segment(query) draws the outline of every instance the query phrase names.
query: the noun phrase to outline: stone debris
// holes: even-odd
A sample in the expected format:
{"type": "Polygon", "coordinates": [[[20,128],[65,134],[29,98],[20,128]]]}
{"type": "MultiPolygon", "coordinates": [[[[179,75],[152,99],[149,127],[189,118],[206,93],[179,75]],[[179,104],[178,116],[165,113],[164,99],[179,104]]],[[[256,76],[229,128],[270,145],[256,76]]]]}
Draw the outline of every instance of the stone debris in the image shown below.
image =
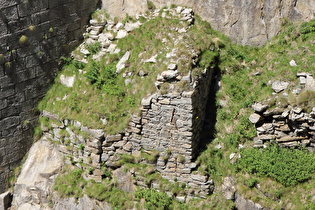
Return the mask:
{"type": "Polygon", "coordinates": [[[260,113],[264,111],[268,108],[268,106],[261,103],[256,103],[252,105],[252,109],[256,112],[260,113]]]}
{"type": "Polygon", "coordinates": [[[125,68],[126,64],[125,64],[127,60],[128,60],[130,56],[130,53],[131,52],[127,51],[117,64],[116,67],[116,72],[117,74],[120,73],[121,70],[125,68]]]}
{"type": "Polygon", "coordinates": [[[254,113],[250,115],[249,119],[251,123],[255,124],[262,120],[263,118],[261,115],[254,113]]]}
{"type": "Polygon", "coordinates": [[[155,63],[158,61],[156,59],[157,55],[155,55],[150,58],[144,61],[146,63],[155,63]]]}
{"type": "Polygon", "coordinates": [[[296,62],[294,61],[296,60],[291,60],[289,63],[291,67],[297,66],[296,62]]]}
{"type": "Polygon", "coordinates": [[[127,22],[125,25],[125,30],[128,32],[130,32],[137,28],[138,28],[142,25],[141,24],[139,21],[134,23],[127,22]]]}

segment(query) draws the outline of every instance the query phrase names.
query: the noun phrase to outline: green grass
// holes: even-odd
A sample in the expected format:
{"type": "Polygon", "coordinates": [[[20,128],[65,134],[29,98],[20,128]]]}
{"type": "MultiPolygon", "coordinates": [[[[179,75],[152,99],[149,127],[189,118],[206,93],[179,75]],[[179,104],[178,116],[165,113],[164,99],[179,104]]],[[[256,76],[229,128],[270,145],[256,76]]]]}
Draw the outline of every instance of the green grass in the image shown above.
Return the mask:
{"type": "MultiPolygon", "coordinates": [[[[217,94],[217,118],[215,139],[198,158],[200,166],[198,170],[212,177],[218,187],[222,182],[222,177],[231,175],[237,179],[238,192],[246,198],[259,203],[265,207],[275,208],[291,208],[303,206],[307,209],[315,199],[307,200],[303,195],[305,186],[314,187],[314,179],[313,154],[303,151],[294,151],[280,148],[278,149],[272,148],[261,150],[251,149],[253,136],[257,135],[254,126],[249,122],[248,117],[253,111],[250,106],[255,102],[271,99],[270,106],[286,107],[289,105],[300,106],[306,111],[310,111],[314,104],[314,95],[312,91],[305,91],[297,96],[290,94],[286,97],[273,98],[271,86],[269,81],[280,80],[290,82],[290,89],[298,84],[297,72],[308,72],[314,74],[314,42],[315,34],[313,28],[314,20],[300,26],[290,23],[286,24],[278,36],[261,48],[235,45],[225,41],[225,48],[220,50],[218,65],[221,71],[221,87],[217,94]],[[234,152],[240,153],[238,147],[240,143],[246,147],[241,153],[241,159],[237,166],[230,163],[229,155],[234,152]],[[292,67],[288,64],[293,58],[297,63],[297,67],[292,67]],[[271,189],[278,185],[281,190],[276,192],[271,189]],[[213,148],[220,143],[221,149],[213,148]],[[260,189],[255,188],[256,183],[260,185],[260,189]],[[278,204],[279,199],[286,204],[278,204]],[[281,168],[283,170],[275,170],[281,168]]],[[[312,199],[315,194],[310,192],[312,199]]]]}
{"type": "MultiPolygon", "coordinates": [[[[176,18],[163,18],[159,16],[158,17],[148,20],[139,28],[133,31],[131,35],[117,41],[117,46],[122,51],[117,55],[105,54],[100,61],[94,61],[89,56],[87,65],[67,58],[63,58],[64,66],[58,77],[55,79],[55,83],[38,106],[40,111],[45,110],[57,114],[63,119],[69,119],[80,121],[84,126],[101,129],[105,130],[107,134],[114,134],[118,132],[123,132],[127,125],[132,114],[138,114],[141,99],[157,91],[154,83],[158,74],[166,70],[171,61],[165,56],[175,48],[179,74],[185,76],[190,70],[195,77],[199,76],[204,69],[214,64],[214,60],[218,58],[218,54],[216,44],[220,39],[217,32],[212,29],[209,24],[196,17],[195,23],[182,38],[180,41],[173,42],[178,36],[177,32],[173,32],[175,27],[187,27],[189,24],[176,18]],[[127,63],[127,67],[121,73],[116,74],[116,64],[126,51],[130,51],[131,55],[127,63]],[[75,76],[76,80],[73,87],[69,88],[59,83],[60,75],[71,76],[75,76]],[[145,63],[144,61],[156,55],[157,55],[157,63],[145,63]],[[137,76],[140,71],[146,72],[147,76],[143,77],[137,76]],[[122,76],[125,72],[132,76],[125,78],[122,76]],[[193,65],[192,61],[194,56],[198,65],[193,65]],[[124,85],[127,78],[131,81],[128,85],[124,85]],[[101,123],[103,119],[107,119],[107,125],[101,123]]],[[[188,82],[178,82],[175,89],[180,91],[189,90],[192,88],[188,82]]],[[[91,54],[96,54],[100,48],[100,43],[96,42],[95,44],[89,45],[87,47],[91,54]]],[[[169,86],[165,85],[159,94],[166,94],[169,90],[169,86]]]]}
{"type": "MultiPolygon", "coordinates": [[[[216,186],[220,186],[222,182],[222,177],[232,175],[237,181],[238,191],[245,197],[273,209],[301,207],[312,208],[315,196],[314,188],[315,184],[313,177],[313,156],[304,151],[295,151],[278,148],[272,148],[261,150],[251,149],[253,138],[256,134],[255,128],[247,119],[252,112],[251,105],[256,102],[272,98],[272,91],[270,83],[275,80],[290,81],[290,87],[294,87],[299,83],[295,73],[302,71],[314,74],[315,49],[314,44],[315,33],[314,26],[314,20],[299,26],[293,23],[285,22],[283,29],[274,39],[261,48],[235,45],[228,38],[212,29],[210,25],[196,16],[195,22],[184,35],[174,32],[174,28],[188,27],[187,23],[182,22],[177,18],[172,19],[157,17],[151,20],[142,19],[143,25],[139,28],[133,31],[131,35],[117,41],[117,45],[122,51],[117,55],[105,55],[100,62],[92,61],[85,65],[70,61],[65,66],[61,73],[68,76],[75,75],[77,79],[73,88],[68,88],[58,83],[60,75],[45,98],[40,104],[40,110],[46,110],[57,114],[64,119],[74,119],[80,121],[86,126],[105,129],[106,133],[115,133],[123,130],[127,125],[130,115],[138,112],[138,107],[142,98],[156,91],[154,84],[157,74],[166,70],[169,60],[165,55],[176,48],[178,71],[183,76],[191,71],[194,76],[200,75],[204,68],[209,66],[218,68],[221,72],[221,86],[216,96],[217,104],[217,121],[215,127],[215,140],[209,144],[207,149],[200,154],[197,161],[200,165],[198,171],[214,179],[216,186]],[[131,52],[127,67],[120,74],[116,75],[113,67],[127,51],[131,52]],[[241,153],[242,157],[236,165],[230,164],[229,155],[234,152],[239,153],[238,145],[242,143],[245,147],[241,153]],[[133,82],[126,87],[122,74],[128,72],[132,74],[129,78],[133,82]],[[285,174],[277,174],[274,170],[275,165],[269,165],[277,159],[277,167],[283,167],[285,174]],[[157,54],[157,63],[145,63],[143,62],[157,54]],[[297,67],[290,67],[289,62],[293,59],[298,63],[297,67]],[[149,75],[143,77],[137,76],[141,70],[149,75]],[[178,43],[173,40],[182,35],[182,40],[178,43]],[[219,143],[223,146],[220,150],[213,147],[219,143]],[[302,195],[309,191],[311,197],[307,198],[302,195]],[[100,119],[106,119],[108,123],[104,126],[100,119]],[[256,189],[257,182],[262,189],[256,189]],[[278,191],[273,190],[273,186],[277,186],[278,191]],[[80,73],[79,69],[84,70],[85,74],[80,73]],[[297,160],[304,162],[299,166],[297,160]],[[282,204],[277,201],[281,198],[282,204]],[[258,160],[263,162],[261,166],[258,160]]],[[[221,193],[217,192],[203,200],[190,201],[189,209],[228,209],[233,208],[233,203],[222,198],[221,193]]],[[[289,104],[304,106],[308,110],[314,105],[313,93],[308,91],[294,98],[280,98],[271,100],[270,104],[284,107],[289,104]]],[[[124,166],[129,167],[141,168],[138,160],[128,156],[123,156],[121,161],[124,166]]],[[[170,183],[164,183],[155,173],[147,176],[146,183],[159,180],[162,191],[168,189],[170,183]]],[[[101,198],[104,186],[91,183],[91,196],[101,198]],[[92,195],[94,186],[98,190],[92,195]]],[[[191,89],[190,85],[178,83],[180,90],[187,90],[191,89]]],[[[168,85],[164,84],[159,92],[164,94],[168,92],[168,85]]],[[[115,188],[105,188],[116,193],[115,188]]],[[[149,169],[145,167],[141,173],[145,173],[149,169]]],[[[149,205],[159,205],[152,201],[149,205]]]]}
{"type": "Polygon", "coordinates": [[[283,148],[276,146],[270,146],[266,149],[260,150],[254,148],[245,150],[241,152],[241,157],[236,165],[238,170],[257,175],[258,176],[267,176],[273,178],[285,186],[294,186],[299,183],[304,182],[312,178],[315,171],[315,154],[311,153],[306,150],[298,150],[283,148]]]}

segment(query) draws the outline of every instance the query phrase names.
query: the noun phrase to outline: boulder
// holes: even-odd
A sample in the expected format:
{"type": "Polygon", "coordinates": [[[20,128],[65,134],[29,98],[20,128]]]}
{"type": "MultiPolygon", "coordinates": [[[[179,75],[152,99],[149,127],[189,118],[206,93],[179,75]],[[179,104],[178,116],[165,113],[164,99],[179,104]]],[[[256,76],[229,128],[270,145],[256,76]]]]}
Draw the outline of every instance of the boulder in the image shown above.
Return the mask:
{"type": "Polygon", "coordinates": [[[168,71],[163,71],[159,76],[158,74],[157,80],[160,81],[167,81],[173,79],[174,79],[178,76],[178,72],[173,70],[166,70],[168,71]]]}
{"type": "Polygon", "coordinates": [[[174,64],[169,64],[167,68],[169,69],[167,70],[176,70],[177,68],[177,64],[172,63],[174,64]]]}
{"type": "Polygon", "coordinates": [[[296,60],[292,60],[289,62],[290,66],[295,67],[293,66],[297,66],[296,62],[294,61],[296,60]]]}
{"type": "Polygon", "coordinates": [[[259,103],[256,103],[252,105],[252,109],[256,112],[261,113],[259,112],[263,112],[269,107],[267,105],[259,103]]]}
{"type": "Polygon", "coordinates": [[[125,68],[125,62],[129,59],[130,55],[130,53],[131,52],[127,51],[117,64],[116,67],[116,72],[117,74],[121,72],[120,71],[124,68],[125,68]]]}
{"type": "Polygon", "coordinates": [[[117,32],[116,39],[120,39],[126,37],[128,34],[129,33],[125,30],[120,30],[117,32]]]}
{"type": "Polygon", "coordinates": [[[43,138],[34,144],[31,148],[28,156],[23,166],[21,173],[18,178],[15,185],[14,192],[13,204],[14,208],[19,209],[23,209],[22,207],[27,205],[38,204],[44,205],[49,203],[49,199],[51,195],[52,191],[53,185],[54,180],[58,173],[61,169],[64,163],[64,156],[57,149],[54,145],[47,140],[43,138]]]}
{"type": "Polygon", "coordinates": [[[309,75],[306,77],[305,88],[305,90],[308,90],[315,91],[315,81],[313,77],[309,75]]]}
{"type": "Polygon", "coordinates": [[[261,205],[250,200],[247,200],[238,194],[236,194],[235,204],[237,209],[244,210],[246,209],[251,210],[260,210],[264,209],[261,205]]]}
{"type": "Polygon", "coordinates": [[[258,114],[254,113],[250,115],[249,119],[251,123],[255,124],[262,120],[262,116],[261,116],[258,114]]]}
{"type": "Polygon", "coordinates": [[[125,30],[128,32],[132,31],[137,28],[141,26],[141,24],[138,20],[138,22],[132,23],[129,22],[125,24],[125,30]]]}
{"type": "Polygon", "coordinates": [[[222,192],[225,198],[229,200],[234,200],[235,198],[235,194],[236,190],[234,186],[235,184],[235,182],[232,177],[224,177],[223,180],[222,188],[222,192]]]}
{"type": "Polygon", "coordinates": [[[289,83],[288,82],[278,81],[278,80],[272,83],[272,89],[277,93],[278,93],[284,90],[288,87],[289,83]]]}

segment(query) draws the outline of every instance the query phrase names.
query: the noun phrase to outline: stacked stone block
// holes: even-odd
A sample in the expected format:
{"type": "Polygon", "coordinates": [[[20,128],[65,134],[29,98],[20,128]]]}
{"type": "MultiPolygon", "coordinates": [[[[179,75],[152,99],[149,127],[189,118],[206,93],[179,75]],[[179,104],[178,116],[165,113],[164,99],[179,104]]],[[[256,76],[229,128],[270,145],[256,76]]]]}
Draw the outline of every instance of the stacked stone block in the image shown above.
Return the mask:
{"type": "MultiPolygon", "coordinates": [[[[141,116],[132,115],[129,124],[123,133],[112,135],[105,134],[103,130],[98,130],[86,127],[79,122],[65,119],[60,119],[57,115],[44,111],[41,115],[51,120],[52,129],[43,128],[45,138],[49,139],[57,143],[59,150],[65,154],[69,159],[71,163],[83,168],[89,172],[86,178],[92,178],[99,182],[102,178],[103,173],[100,168],[103,166],[114,169],[121,167],[121,161],[122,155],[132,155],[136,157],[140,157],[141,153],[150,154],[156,154],[156,161],[151,162],[141,159],[140,161],[152,165],[160,173],[162,177],[171,181],[177,180],[178,182],[187,184],[190,188],[185,189],[188,197],[197,196],[202,197],[212,192],[213,188],[213,182],[206,176],[198,174],[196,170],[197,164],[193,160],[198,154],[199,139],[205,116],[204,110],[207,102],[207,97],[213,73],[212,68],[204,72],[196,81],[194,90],[173,93],[169,93],[164,95],[156,94],[150,96],[142,100],[141,116]]],[[[142,183],[145,178],[138,175],[136,185],[147,186],[142,183]]],[[[153,181],[150,187],[157,187],[153,181]]]]}

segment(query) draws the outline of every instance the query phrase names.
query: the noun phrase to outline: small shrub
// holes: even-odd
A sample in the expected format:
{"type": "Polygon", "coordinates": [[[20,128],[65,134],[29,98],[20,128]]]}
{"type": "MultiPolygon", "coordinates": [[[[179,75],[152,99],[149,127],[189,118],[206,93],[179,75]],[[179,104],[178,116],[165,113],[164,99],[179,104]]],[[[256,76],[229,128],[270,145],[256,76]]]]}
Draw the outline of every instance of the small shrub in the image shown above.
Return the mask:
{"type": "Polygon", "coordinates": [[[136,200],[141,201],[141,199],[144,199],[145,201],[145,208],[149,210],[158,209],[171,209],[170,207],[172,203],[172,199],[165,193],[156,191],[155,189],[137,189],[139,190],[135,191],[135,196],[136,200]]]}
{"type": "Polygon", "coordinates": [[[23,35],[22,35],[19,40],[19,43],[22,44],[26,44],[28,40],[27,36],[23,35]]]}
{"type": "Polygon", "coordinates": [[[135,157],[132,155],[123,154],[121,157],[122,158],[118,161],[122,164],[127,163],[135,163],[135,157]]]}
{"type": "Polygon", "coordinates": [[[31,31],[34,31],[36,27],[33,25],[31,25],[27,28],[31,31]]]}
{"type": "Polygon", "coordinates": [[[258,180],[254,178],[251,178],[246,181],[246,185],[251,188],[253,188],[258,182],[258,180]]]}
{"type": "Polygon", "coordinates": [[[283,193],[282,189],[277,189],[274,194],[274,196],[276,199],[280,199],[283,194],[283,193]]]}
{"type": "Polygon", "coordinates": [[[159,156],[159,152],[157,151],[150,151],[150,152],[149,154],[142,152],[141,154],[144,159],[149,163],[156,163],[159,156]]]}
{"type": "Polygon", "coordinates": [[[86,184],[86,182],[82,177],[83,170],[78,168],[66,174],[60,175],[57,176],[55,180],[54,189],[58,192],[61,197],[71,197],[73,196],[77,198],[81,197],[83,194],[83,189],[86,184]]]}
{"type": "Polygon", "coordinates": [[[182,163],[182,165],[185,161],[185,157],[182,155],[178,155],[177,158],[178,162],[182,163]]]}
{"type": "Polygon", "coordinates": [[[85,146],[84,144],[79,144],[78,147],[79,150],[84,150],[85,146]]]}
{"type": "Polygon", "coordinates": [[[95,42],[95,43],[87,45],[86,44],[87,49],[92,55],[96,54],[100,51],[101,47],[101,46],[100,42],[95,42]]]}
{"type": "Polygon", "coordinates": [[[6,63],[5,62],[5,58],[3,54],[0,54],[0,64],[6,63]]]}
{"type": "Polygon", "coordinates": [[[315,32],[315,22],[314,20],[310,20],[312,21],[302,23],[300,27],[300,33],[302,34],[306,34],[310,33],[315,32]]]}
{"type": "Polygon", "coordinates": [[[237,163],[237,169],[248,173],[255,174],[259,176],[264,176],[271,177],[285,186],[293,186],[310,179],[315,171],[315,154],[304,150],[295,150],[291,149],[281,148],[276,145],[272,145],[265,149],[259,150],[255,148],[248,149],[241,152],[241,157],[237,163]]]}

